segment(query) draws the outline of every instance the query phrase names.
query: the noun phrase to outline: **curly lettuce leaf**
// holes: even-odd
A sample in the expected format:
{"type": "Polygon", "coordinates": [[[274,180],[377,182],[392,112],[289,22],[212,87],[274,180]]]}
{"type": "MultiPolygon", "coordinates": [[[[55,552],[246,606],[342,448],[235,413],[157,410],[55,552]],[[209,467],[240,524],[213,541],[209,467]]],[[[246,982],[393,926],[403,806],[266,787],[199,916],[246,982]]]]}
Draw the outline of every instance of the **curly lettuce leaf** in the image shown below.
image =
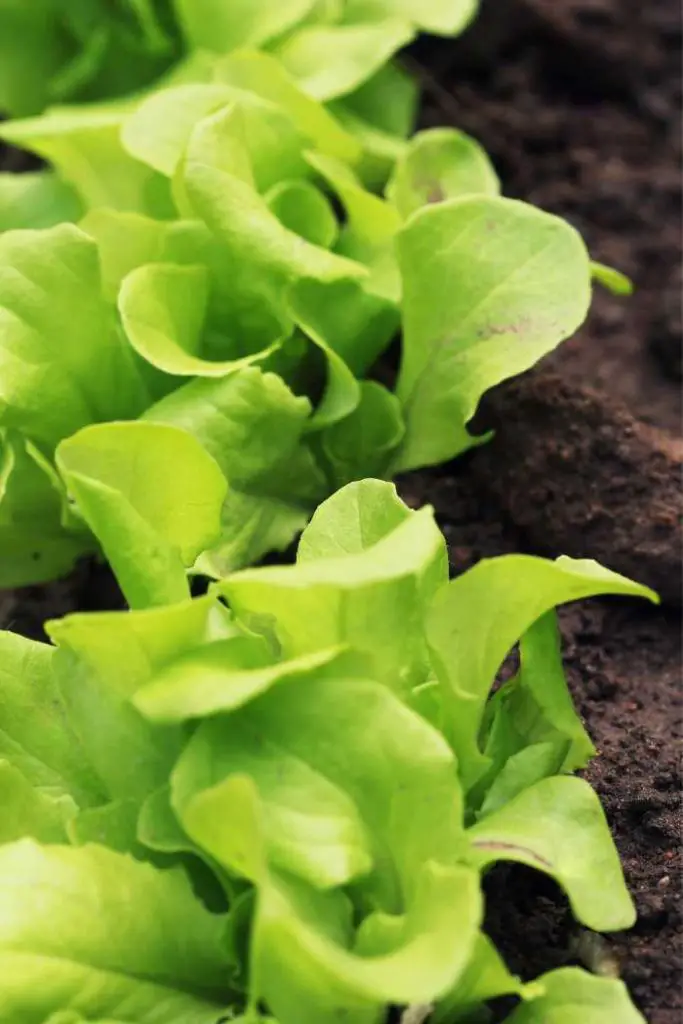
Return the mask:
{"type": "MultiPolygon", "coordinates": [[[[487,699],[497,671],[511,648],[536,621],[558,604],[602,594],[624,594],[657,600],[652,591],[602,567],[596,562],[563,557],[554,562],[531,556],[513,555],[484,561],[448,584],[436,597],[427,615],[426,632],[433,665],[442,687],[444,729],[458,755],[460,773],[468,790],[491,768],[491,760],[480,751],[478,738],[487,699]]],[[[541,702],[553,704],[558,713],[564,697],[547,695],[541,702]]],[[[546,684],[545,676],[538,683],[539,687],[546,684]]]]}
{"type": "Polygon", "coordinates": [[[286,879],[268,867],[263,817],[257,789],[251,779],[236,774],[216,787],[196,794],[183,808],[182,815],[186,828],[215,850],[239,872],[256,881],[258,897],[251,941],[251,1002],[255,1006],[261,996],[282,1024],[332,1024],[342,1012],[352,1024],[374,1024],[387,1004],[429,1000],[449,986],[464,968],[476,938],[481,906],[476,884],[466,868],[427,861],[412,878],[405,913],[374,916],[374,925],[354,950],[348,900],[338,891],[320,892],[302,883],[286,879]],[[226,814],[233,827],[226,828],[226,814]]]}
{"type": "Polygon", "coordinates": [[[150,402],[149,392],[133,354],[118,332],[113,311],[103,298],[96,243],[75,226],[63,225],[42,231],[12,231],[0,236],[0,425],[14,428],[49,453],[59,441],[92,422],[136,417],[150,402]]]}
{"type": "Polygon", "coordinates": [[[42,1024],[51,1013],[73,1009],[92,1019],[116,1017],[125,1005],[127,1019],[144,1024],[214,1024],[229,1007],[230,995],[226,979],[228,965],[221,939],[225,919],[205,911],[181,870],[161,871],[101,847],[42,847],[26,840],[0,848],[0,1015],[8,1020],[20,1020],[25,1024],[42,1024]]]}
{"type": "Polygon", "coordinates": [[[59,444],[56,454],[57,466],[85,521],[101,544],[131,608],[140,608],[174,603],[190,596],[185,570],[220,535],[220,514],[226,491],[225,479],[214,459],[185,431],[164,424],[145,422],[94,424],[59,444]]]}
{"type": "Polygon", "coordinates": [[[235,710],[291,678],[315,673],[317,678],[339,670],[338,661],[344,649],[339,647],[284,661],[276,661],[270,648],[259,636],[238,636],[223,641],[219,641],[182,656],[155,674],[149,683],[136,692],[132,702],[144,716],[158,723],[170,723],[192,718],[203,718],[235,710]]]}
{"type": "MultiPolygon", "coordinates": [[[[339,644],[347,644],[371,658],[373,677],[402,692],[424,678],[427,670],[422,620],[424,607],[447,577],[447,561],[444,541],[435,523],[430,507],[409,514],[402,522],[364,550],[338,556],[299,560],[295,566],[278,566],[242,571],[217,585],[237,615],[247,621],[269,617],[286,657],[294,657],[339,644]]],[[[357,506],[366,500],[366,493],[350,485],[321,505],[312,520],[319,532],[329,516],[337,524],[342,515],[351,521],[358,516],[357,506]]]]}
{"type": "Polygon", "coordinates": [[[402,441],[405,431],[400,405],[396,397],[379,383],[372,381],[362,381],[360,403],[352,413],[326,430],[321,440],[323,450],[335,488],[341,487],[353,481],[371,477],[382,477],[388,474],[391,457],[402,441]]]}
{"type": "Polygon", "coordinates": [[[254,562],[269,550],[286,548],[305,525],[315,505],[325,493],[326,481],[302,438],[312,409],[307,399],[295,396],[277,375],[251,367],[218,379],[200,379],[187,383],[147,411],[145,419],[177,426],[192,434],[215,459],[228,481],[228,492],[221,511],[221,536],[219,542],[201,555],[197,563],[197,570],[218,578],[254,562]]]}
{"type": "Polygon", "coordinates": [[[483,869],[500,860],[516,861],[550,874],[566,891],[574,916],[594,931],[613,931],[632,927],[636,919],[635,907],[626,887],[618,855],[611,838],[608,825],[597,795],[585,780],[568,776],[542,779],[467,830],[472,846],[471,861],[483,869]]]}
{"type": "Polygon", "coordinates": [[[484,755],[493,761],[491,770],[478,788],[485,790],[485,797],[478,814],[483,816],[503,805],[524,789],[548,775],[584,768],[596,751],[575,709],[565,681],[556,614],[551,611],[540,617],[524,634],[519,643],[520,669],[515,678],[501,687],[487,705],[480,734],[484,755]]]}
{"type": "Polygon", "coordinates": [[[31,784],[24,774],[7,760],[0,759],[0,802],[2,806],[2,816],[0,820],[0,846],[29,836],[44,844],[63,843],[67,841],[67,824],[77,811],[76,803],[66,794],[52,795],[31,784]]]}
{"type": "Polygon", "coordinates": [[[323,192],[311,182],[289,179],[285,179],[272,187],[266,194],[265,198],[270,209],[284,226],[310,243],[326,249],[333,248],[338,236],[339,226],[335,212],[330,202],[323,192]]]}
{"type": "Polygon", "coordinates": [[[130,699],[137,689],[145,685],[162,666],[202,643],[225,638],[235,632],[226,614],[212,597],[136,612],[76,614],[46,624],[46,631],[59,648],[55,661],[57,682],[68,719],[100,781],[100,789],[111,802],[133,800],[140,807],[148,797],[167,783],[171,768],[182,748],[180,731],[172,727],[152,728],[132,706],[130,699]],[[125,663],[120,657],[125,650],[125,663]]]}
{"type": "MultiPolygon", "coordinates": [[[[102,790],[61,700],[59,688],[54,676],[54,649],[48,645],[3,630],[0,634],[0,689],[2,693],[0,704],[0,758],[22,777],[25,783],[38,793],[59,800],[70,800],[74,805],[87,806],[102,799],[102,790]]],[[[6,782],[14,787],[21,784],[16,777],[10,779],[6,776],[6,782]]]]}
{"type": "Polygon", "coordinates": [[[240,89],[246,90],[274,103],[286,112],[303,135],[313,147],[326,154],[351,164],[360,159],[361,145],[323,105],[307,95],[274,56],[256,51],[240,51],[219,62],[216,69],[216,80],[240,89]]]}

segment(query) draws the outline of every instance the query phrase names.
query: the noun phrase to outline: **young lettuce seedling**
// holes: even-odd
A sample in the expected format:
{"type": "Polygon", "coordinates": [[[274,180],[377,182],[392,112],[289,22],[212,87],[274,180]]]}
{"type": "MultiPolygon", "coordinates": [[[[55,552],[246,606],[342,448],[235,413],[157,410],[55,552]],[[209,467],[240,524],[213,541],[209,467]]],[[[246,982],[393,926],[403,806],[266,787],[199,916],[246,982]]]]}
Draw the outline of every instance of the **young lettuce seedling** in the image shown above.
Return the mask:
{"type": "MultiPolygon", "coordinates": [[[[115,446],[108,478],[90,476],[93,445],[146,428],[163,447],[174,428],[145,424],[93,427],[62,450],[59,461],[78,482],[73,495],[138,604],[134,611],[73,615],[46,625],[55,647],[0,633],[3,670],[0,854],[0,1017],[25,1021],[61,1020],[65,1006],[78,1007],[78,1021],[123,1019],[129,1024],[154,1024],[162,1004],[166,1024],[213,1024],[232,1015],[253,1023],[268,1013],[281,1024],[382,1024],[393,1007],[433,1007],[429,1021],[451,1024],[505,993],[521,999],[507,1024],[536,1024],[547,1020],[642,1023],[621,982],[568,967],[524,984],[510,972],[482,928],[481,875],[497,860],[518,860],[551,876],[564,888],[577,921],[598,932],[629,928],[635,916],[599,800],[586,781],[569,773],[587,762],[593,748],[573,707],[562,675],[553,608],[562,602],[604,593],[654,597],[650,591],[591,562],[513,556],[491,559],[448,583],[445,544],[429,508],[411,512],[388,483],[371,479],[348,485],[320,507],[303,534],[296,564],[234,572],[194,601],[177,590],[177,564],[187,563],[219,516],[221,493],[199,444],[191,489],[185,491],[167,519],[153,514],[160,498],[138,487],[115,446]],[[519,641],[522,663],[516,678],[489,697],[502,658],[519,641]],[[198,501],[203,511],[201,529],[190,514],[198,501]]],[[[190,474],[193,458],[189,440],[182,475],[190,474]]]]}

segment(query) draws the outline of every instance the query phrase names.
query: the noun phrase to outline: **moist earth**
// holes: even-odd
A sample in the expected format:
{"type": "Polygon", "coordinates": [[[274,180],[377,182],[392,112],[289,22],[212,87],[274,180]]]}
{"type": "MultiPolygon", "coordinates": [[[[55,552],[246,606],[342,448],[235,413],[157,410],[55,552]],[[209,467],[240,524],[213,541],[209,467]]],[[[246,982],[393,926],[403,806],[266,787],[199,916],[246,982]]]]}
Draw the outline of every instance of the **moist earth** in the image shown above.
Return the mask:
{"type": "MultiPolygon", "coordinates": [[[[575,929],[563,897],[545,877],[517,866],[499,866],[487,880],[487,927],[514,969],[527,978],[562,964],[582,962],[595,969],[620,973],[651,1024],[678,1024],[683,1010],[681,930],[680,618],[681,574],[680,416],[681,412],[681,202],[680,198],[681,10],[676,0],[485,0],[481,17],[459,42],[422,40],[406,58],[425,88],[421,125],[450,124],[472,133],[490,152],[509,196],[525,199],[565,217],[582,232],[595,259],[614,265],[634,279],[636,294],[626,301],[598,290],[588,325],[532,374],[500,388],[483,404],[480,427],[495,427],[497,439],[450,465],[404,477],[398,487],[411,505],[432,503],[448,541],[452,573],[458,573],[482,558],[513,551],[595,558],[656,588],[663,598],[661,607],[619,600],[572,605],[561,612],[565,659],[572,693],[600,753],[586,773],[601,796],[640,915],[635,928],[596,945],[575,929]]],[[[121,598],[106,568],[86,561],[68,580],[2,595],[0,624],[30,636],[41,637],[43,620],[73,611],[119,607],[121,598]]],[[[6,151],[0,162],[4,169],[25,169],[22,158],[6,151]]]]}

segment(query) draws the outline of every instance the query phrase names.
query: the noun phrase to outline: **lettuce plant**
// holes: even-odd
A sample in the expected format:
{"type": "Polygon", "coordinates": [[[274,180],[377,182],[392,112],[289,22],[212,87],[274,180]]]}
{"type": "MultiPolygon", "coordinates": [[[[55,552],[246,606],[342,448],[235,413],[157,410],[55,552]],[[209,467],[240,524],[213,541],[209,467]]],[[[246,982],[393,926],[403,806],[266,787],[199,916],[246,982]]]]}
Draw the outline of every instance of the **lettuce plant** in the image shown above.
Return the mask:
{"type": "MultiPolygon", "coordinates": [[[[342,113],[309,96],[271,53],[241,51],[215,61],[212,82],[185,81],[156,91],[134,104],[57,112],[3,126],[4,135],[48,158],[63,177],[25,178],[26,202],[53,226],[7,231],[0,237],[0,553],[0,583],[9,586],[48,579],[66,571],[78,553],[95,547],[82,510],[72,509],[54,460],[58,444],[89,424],[136,420],[179,427],[195,437],[218,463],[228,484],[221,534],[212,547],[198,553],[197,569],[217,577],[289,544],[322,498],[354,478],[385,476],[446,460],[483,441],[466,427],[484,391],[529,367],[580,326],[590,303],[591,261],[577,232],[560,219],[502,196],[489,159],[474,141],[453,129],[419,133],[392,155],[384,197],[365,187],[378,167],[379,149],[367,145],[342,113]],[[402,355],[395,389],[371,379],[376,362],[399,333],[402,355]]],[[[404,94],[383,113],[408,127],[404,94]]],[[[22,198],[15,188],[15,216],[20,217],[22,198]]]]}
{"type": "Polygon", "coordinates": [[[133,608],[124,612],[72,615],[46,625],[54,646],[1,633],[3,699],[0,705],[0,1018],[27,1024],[216,1024],[231,1020],[285,1024],[381,1024],[394,1008],[410,1008],[433,1024],[464,1022],[502,993],[519,999],[507,1024],[642,1022],[620,981],[567,967],[525,983],[511,973],[482,927],[481,877],[499,860],[518,861],[553,877],[565,891],[577,922],[598,932],[627,928],[635,917],[599,800],[586,781],[571,774],[595,753],[564,683],[554,608],[560,603],[603,593],[655,596],[594,562],[514,556],[491,559],[448,583],[446,547],[429,508],[409,511],[389,484],[372,479],[348,485],[321,506],[302,535],[296,565],[241,570],[217,582],[205,596],[190,599],[183,568],[218,530],[224,484],[219,468],[195,440],[167,424],[137,423],[89,427],[60,446],[57,460],[78,509],[99,535],[133,608]],[[516,642],[521,660],[515,677],[489,696],[500,664],[516,642]],[[157,453],[156,468],[136,441],[145,433],[157,453]],[[158,471],[181,436],[171,471],[158,471]]]}
{"type": "Polygon", "coordinates": [[[0,8],[0,114],[19,116],[37,113],[52,103],[102,101],[137,92],[179,65],[195,61],[208,65],[213,57],[246,47],[260,47],[272,53],[316,95],[337,96],[354,91],[420,30],[453,36],[464,28],[476,10],[476,0],[238,0],[69,0],[68,4],[57,0],[4,0],[0,8]]]}

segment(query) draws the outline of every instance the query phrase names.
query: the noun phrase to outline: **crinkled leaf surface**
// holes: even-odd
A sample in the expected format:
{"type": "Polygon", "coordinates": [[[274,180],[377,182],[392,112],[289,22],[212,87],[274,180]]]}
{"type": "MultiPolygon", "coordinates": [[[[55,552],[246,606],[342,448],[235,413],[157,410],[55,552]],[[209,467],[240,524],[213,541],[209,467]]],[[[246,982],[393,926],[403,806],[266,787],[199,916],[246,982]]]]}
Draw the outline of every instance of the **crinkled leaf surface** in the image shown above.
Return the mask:
{"type": "Polygon", "coordinates": [[[101,424],[85,429],[58,446],[57,465],[84,518],[101,543],[130,605],[139,608],[181,601],[189,594],[184,567],[192,565],[197,556],[216,539],[220,531],[220,512],[227,488],[219,466],[192,436],[177,428],[153,422],[101,424]]]}
{"type": "Polygon", "coordinates": [[[130,154],[171,179],[175,177],[193,133],[202,119],[227,107],[238,106],[240,113],[240,139],[247,149],[254,182],[259,192],[263,192],[279,182],[290,178],[297,179],[307,171],[302,152],[306,141],[289,114],[278,104],[253,92],[218,83],[190,83],[152,93],[125,121],[122,131],[122,142],[130,154]]]}
{"type": "Polygon", "coordinates": [[[312,509],[325,492],[326,483],[311,453],[301,441],[310,412],[308,399],[295,396],[277,375],[250,366],[220,379],[195,380],[185,385],[148,410],[146,419],[176,425],[196,437],[219,464],[229,483],[228,492],[221,512],[221,540],[212,549],[201,556],[197,568],[211,576],[220,577],[253,562],[270,550],[286,547],[305,525],[312,509]]]}
{"type": "MultiPolygon", "coordinates": [[[[215,788],[233,775],[247,775],[257,786],[262,807],[269,860],[280,869],[291,873],[320,888],[340,886],[369,871],[372,863],[369,839],[354,800],[343,788],[327,777],[325,761],[319,764],[315,752],[307,753],[299,743],[292,749],[289,734],[283,736],[272,720],[262,721],[256,710],[249,708],[242,712],[203,723],[190,741],[173,774],[174,805],[182,820],[184,807],[196,792],[215,788]]],[[[210,852],[227,867],[233,866],[221,858],[219,848],[210,848],[210,852]]],[[[190,832],[196,840],[201,841],[201,834],[190,832]]]]}
{"type": "Polygon", "coordinates": [[[350,415],[327,429],[322,438],[323,449],[331,471],[335,486],[340,487],[352,481],[370,477],[381,477],[387,473],[392,455],[402,440],[405,430],[400,405],[396,397],[379,383],[372,381],[361,381],[361,402],[350,415]]]}
{"type": "Polygon", "coordinates": [[[337,247],[339,252],[366,265],[370,271],[370,277],[362,283],[366,291],[394,305],[400,300],[401,285],[395,252],[395,236],[401,224],[400,217],[394,207],[364,188],[361,182],[351,169],[340,161],[318,153],[307,153],[307,160],[335,192],[344,206],[347,216],[337,247]]]}
{"type": "Polygon", "coordinates": [[[149,395],[130,353],[116,329],[113,313],[102,297],[96,244],[88,236],[69,224],[41,231],[15,231],[0,236],[0,424],[15,427],[48,451],[64,437],[94,421],[135,417],[149,403],[149,395]]]}
{"type": "Polygon", "coordinates": [[[211,596],[164,607],[135,612],[88,614],[75,614],[47,624],[45,629],[60,649],[57,660],[60,690],[67,708],[70,721],[100,778],[103,789],[112,801],[133,800],[139,804],[167,782],[170,770],[181,749],[181,735],[173,728],[152,728],[131,705],[130,697],[166,664],[203,643],[228,637],[233,629],[224,609],[211,596]]]}
{"type": "Polygon", "coordinates": [[[227,639],[237,633],[228,612],[213,596],[207,596],[162,607],[130,612],[77,613],[46,623],[47,633],[59,646],[69,648],[112,690],[127,698],[148,682],[159,670],[187,652],[219,640],[227,639]],[[122,666],[116,654],[125,649],[127,662],[122,666]]]}
{"type": "MultiPolygon", "coordinates": [[[[207,244],[207,233],[201,224],[183,221],[159,221],[141,214],[102,208],[90,212],[80,221],[80,227],[97,242],[104,294],[109,302],[116,303],[122,283],[132,271],[148,264],[170,263],[177,264],[195,264],[205,255],[207,244]]],[[[149,368],[143,365],[143,369],[149,376],[149,368]]]]}
{"type": "Polygon", "coordinates": [[[267,869],[258,795],[252,780],[235,775],[216,788],[199,793],[186,807],[183,816],[189,830],[202,834],[202,841],[215,844],[234,869],[258,881],[258,901],[252,941],[252,998],[262,995],[282,1024],[334,1024],[341,1012],[353,1024],[374,1024],[386,1004],[429,1000],[447,987],[464,967],[474,943],[481,909],[476,885],[466,869],[427,862],[413,879],[413,891],[406,916],[394,919],[393,942],[366,954],[350,949],[351,933],[348,906],[339,892],[320,893],[302,884],[293,885],[267,869]],[[226,812],[234,827],[225,828],[226,812]],[[451,941],[456,932],[460,938],[456,944],[451,941]]]}
{"type": "Polygon", "coordinates": [[[519,202],[502,198],[466,196],[432,205],[415,213],[398,235],[398,252],[403,284],[403,356],[397,389],[406,421],[406,437],[393,466],[396,471],[444,461],[482,441],[470,435],[466,427],[486,389],[529,368],[571,334],[583,322],[590,300],[590,263],[581,237],[566,222],[519,202]]]}
{"type": "MultiPolygon", "coordinates": [[[[338,644],[348,644],[371,657],[375,676],[401,691],[422,680],[426,672],[422,619],[425,604],[446,578],[447,564],[444,541],[436,525],[430,508],[413,513],[388,534],[363,551],[342,556],[303,561],[294,566],[268,567],[237,573],[218,586],[240,617],[272,618],[274,629],[287,657],[293,657],[338,644]]],[[[363,493],[345,488],[317,510],[318,529],[329,513],[339,520],[338,503],[344,503],[349,517],[357,518],[357,504],[364,499],[363,493]]]]}
{"type": "Polygon", "coordinates": [[[44,844],[65,842],[67,838],[66,826],[68,821],[76,812],[76,806],[73,800],[65,794],[53,796],[31,784],[21,771],[6,760],[0,758],[0,805],[3,811],[0,820],[0,845],[29,836],[44,844]]]}
{"type": "Polygon", "coordinates": [[[254,353],[287,336],[293,327],[286,305],[287,288],[300,277],[326,283],[363,277],[364,272],[361,266],[311,244],[282,225],[252,184],[235,173],[235,163],[246,151],[241,138],[239,107],[229,107],[201,123],[191,141],[184,167],[184,185],[191,208],[208,227],[215,239],[219,258],[214,301],[215,316],[220,318],[221,328],[254,353]],[[210,150],[204,143],[210,129],[215,143],[210,150]]]}
{"type": "Polygon", "coordinates": [[[60,693],[53,674],[54,648],[3,630],[0,634],[0,756],[19,772],[36,789],[57,797],[68,795],[78,803],[86,805],[99,799],[102,792],[60,698],[60,693]]]}
{"type": "Polygon", "coordinates": [[[71,1009],[83,1013],[87,1019],[116,1016],[125,1008],[126,1019],[141,1024],[213,1024],[227,1006],[226,959],[221,946],[223,919],[204,910],[181,871],[162,872],[100,847],[40,847],[28,840],[0,848],[0,1016],[27,1024],[41,1024],[54,1011],[71,1009]]]}

